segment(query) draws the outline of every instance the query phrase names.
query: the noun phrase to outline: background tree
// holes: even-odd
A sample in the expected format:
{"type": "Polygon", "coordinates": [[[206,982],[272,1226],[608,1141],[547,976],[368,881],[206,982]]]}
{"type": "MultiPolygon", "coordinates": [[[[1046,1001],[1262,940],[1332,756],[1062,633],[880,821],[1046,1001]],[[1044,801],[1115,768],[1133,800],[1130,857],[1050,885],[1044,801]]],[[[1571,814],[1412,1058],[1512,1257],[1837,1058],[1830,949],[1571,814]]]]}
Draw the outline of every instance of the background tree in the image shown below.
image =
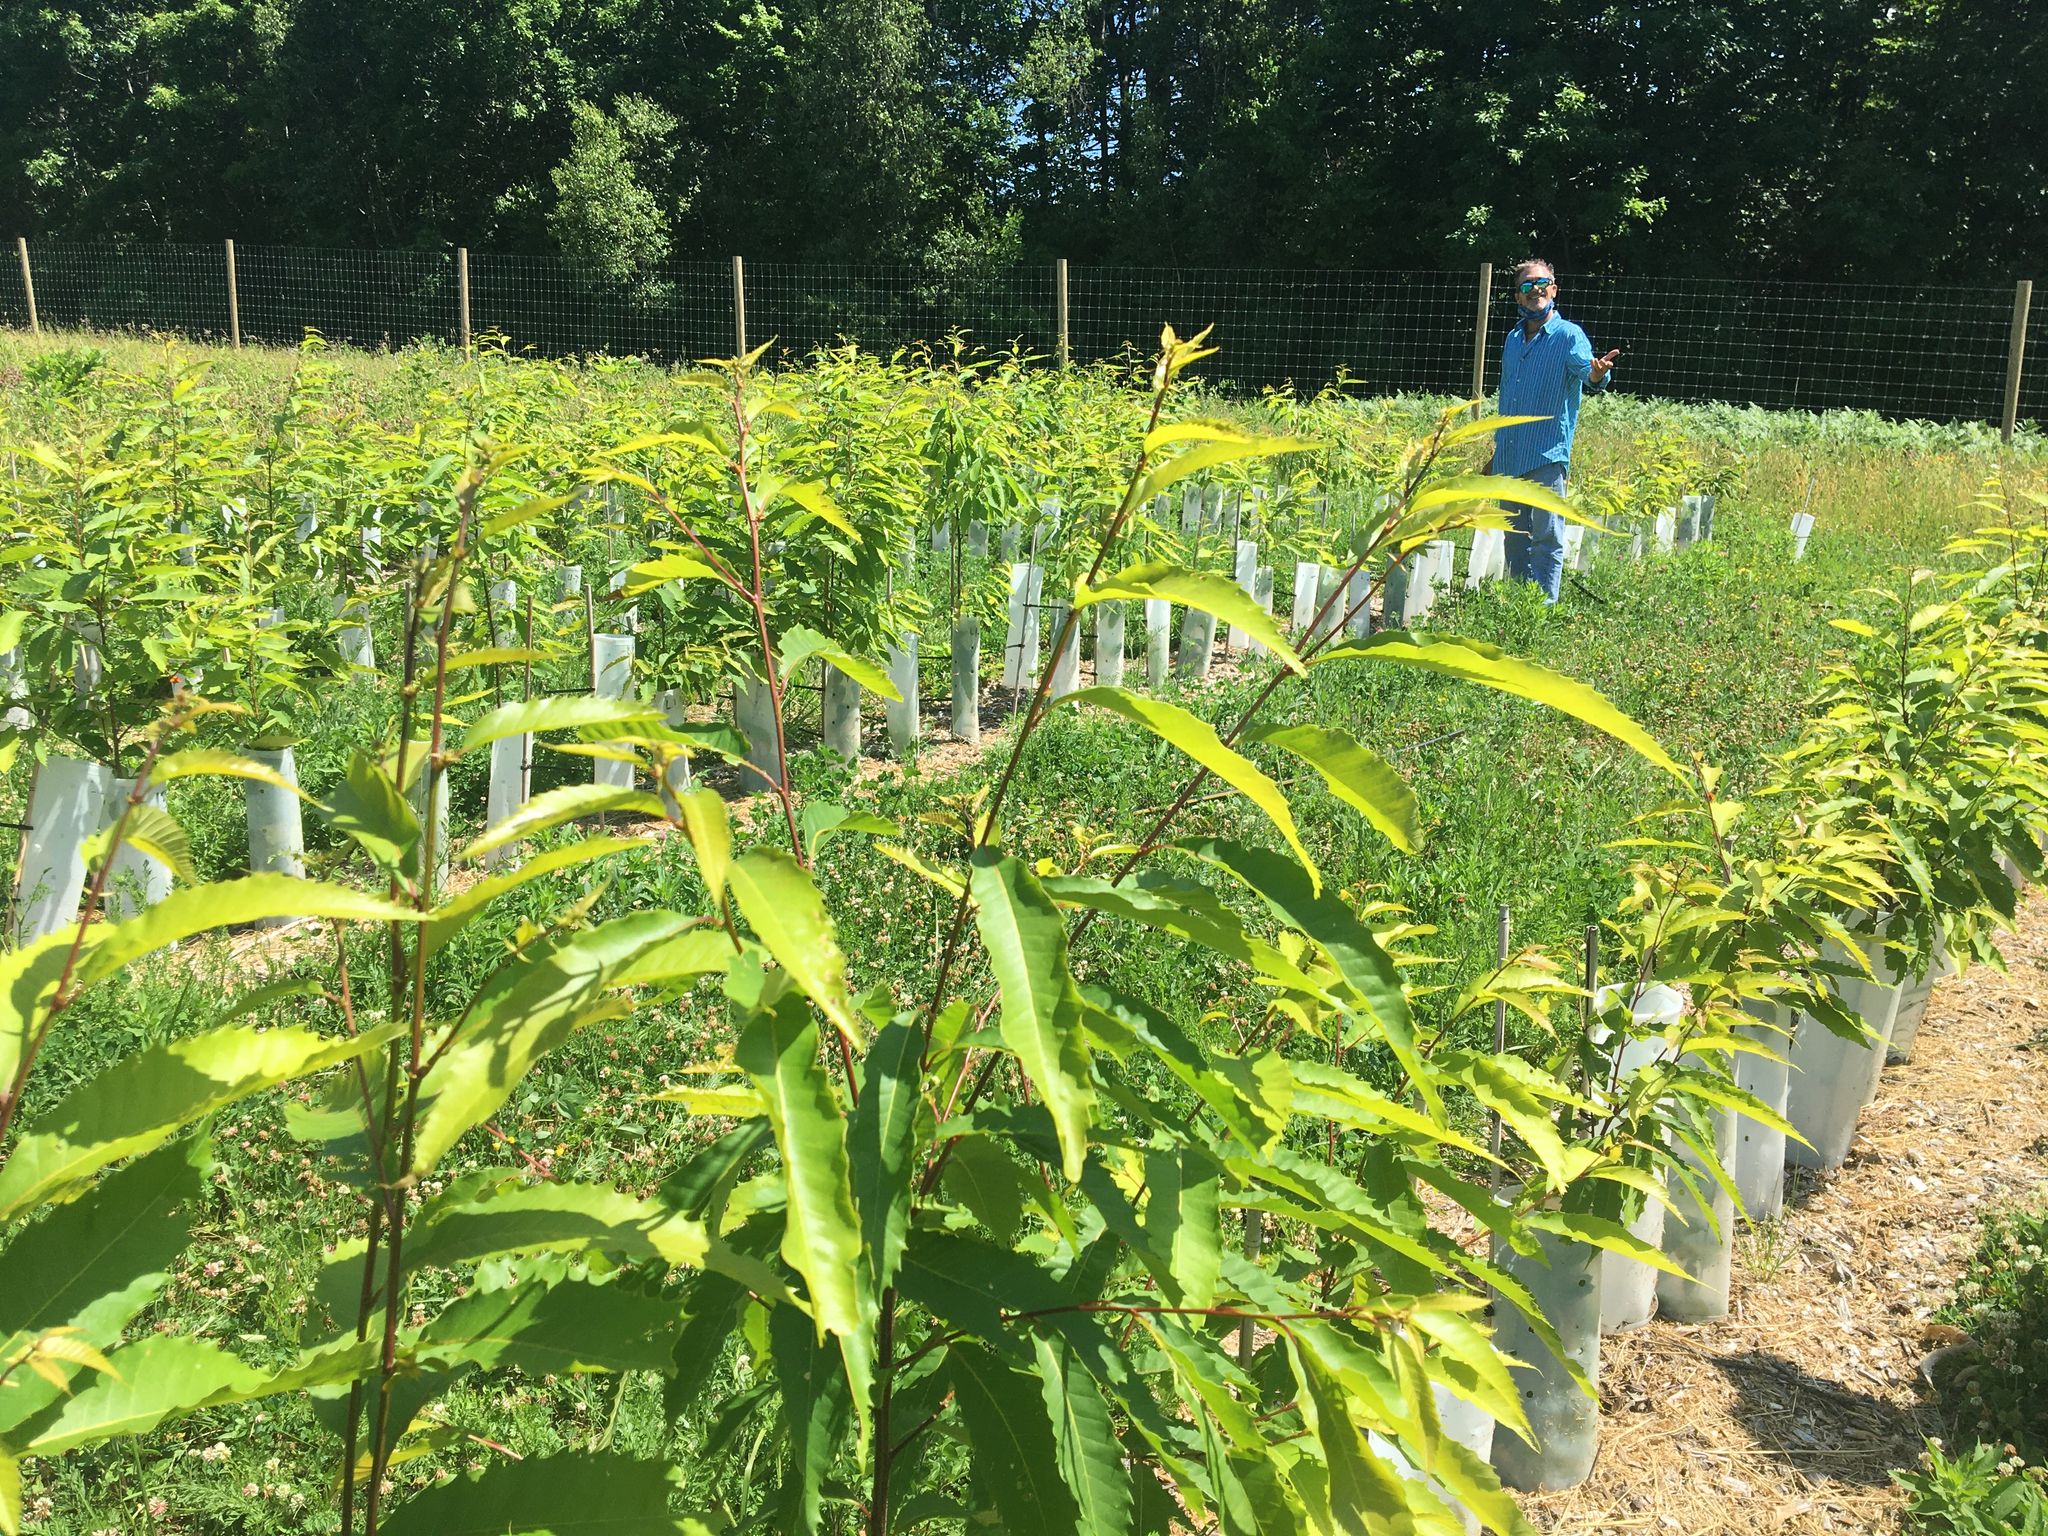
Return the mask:
{"type": "Polygon", "coordinates": [[[2048,244],[2041,123],[2048,122],[2048,46],[2025,8],[1990,0],[1675,0],[1659,6],[1419,6],[1387,0],[523,0],[480,8],[444,1],[100,0],[70,7],[0,7],[0,223],[42,237],[403,245],[585,253],[606,197],[633,211],[632,245],[604,255],[646,265],[662,223],[672,256],[903,261],[952,270],[1049,256],[1194,265],[1440,266],[1543,249],[1568,269],[1989,281],[2029,273],[2048,244]]]}

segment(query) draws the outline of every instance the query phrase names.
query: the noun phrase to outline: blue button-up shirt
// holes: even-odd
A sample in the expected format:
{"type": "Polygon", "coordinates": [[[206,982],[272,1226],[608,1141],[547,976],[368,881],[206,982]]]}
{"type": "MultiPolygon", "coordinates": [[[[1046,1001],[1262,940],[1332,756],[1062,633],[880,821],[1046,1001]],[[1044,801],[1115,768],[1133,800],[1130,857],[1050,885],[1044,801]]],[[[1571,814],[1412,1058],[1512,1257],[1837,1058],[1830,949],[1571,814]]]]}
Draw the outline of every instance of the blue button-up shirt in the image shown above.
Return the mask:
{"type": "Polygon", "coordinates": [[[1594,354],[1588,337],[1581,327],[1561,317],[1554,308],[1536,337],[1529,339],[1519,316],[1503,343],[1499,412],[1502,416],[1539,416],[1545,419],[1499,430],[1495,436],[1494,474],[1525,476],[1551,465],[1568,466],[1583,391],[1603,392],[1613,377],[1611,372],[1598,384],[1588,384],[1594,354]]]}

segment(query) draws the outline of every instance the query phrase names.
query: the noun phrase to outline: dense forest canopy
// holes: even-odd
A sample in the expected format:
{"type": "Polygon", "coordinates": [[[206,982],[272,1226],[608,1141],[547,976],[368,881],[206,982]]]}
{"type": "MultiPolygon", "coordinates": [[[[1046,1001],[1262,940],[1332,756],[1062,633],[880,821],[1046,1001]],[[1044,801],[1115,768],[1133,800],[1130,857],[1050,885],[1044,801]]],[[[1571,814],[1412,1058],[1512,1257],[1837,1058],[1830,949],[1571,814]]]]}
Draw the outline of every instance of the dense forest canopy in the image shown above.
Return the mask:
{"type": "Polygon", "coordinates": [[[31,237],[437,247],[561,253],[621,284],[668,256],[893,261],[953,270],[1040,259],[1225,266],[1442,267],[1542,250],[1565,269],[1945,282],[2031,275],[2048,245],[2048,30],[2034,5],[1994,0],[1697,0],[1605,5],[1543,0],[653,0],[176,0],[163,4],[13,2],[0,8],[0,226],[31,237]]]}

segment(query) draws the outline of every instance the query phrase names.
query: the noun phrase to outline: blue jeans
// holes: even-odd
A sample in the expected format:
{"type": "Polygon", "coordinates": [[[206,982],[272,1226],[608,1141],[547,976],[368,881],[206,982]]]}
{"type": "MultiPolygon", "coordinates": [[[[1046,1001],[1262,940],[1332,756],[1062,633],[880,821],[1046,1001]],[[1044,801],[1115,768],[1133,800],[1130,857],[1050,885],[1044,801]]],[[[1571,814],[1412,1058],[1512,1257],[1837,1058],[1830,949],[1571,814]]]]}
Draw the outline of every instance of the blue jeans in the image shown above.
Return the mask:
{"type": "MultiPolygon", "coordinates": [[[[1503,502],[1504,509],[1513,513],[1512,528],[1505,539],[1505,568],[1509,577],[1534,583],[1543,590],[1548,605],[1559,601],[1563,571],[1563,517],[1519,503],[1503,502]]],[[[1563,496],[1567,487],[1567,465],[1560,463],[1546,463],[1520,476],[1563,496]]]]}

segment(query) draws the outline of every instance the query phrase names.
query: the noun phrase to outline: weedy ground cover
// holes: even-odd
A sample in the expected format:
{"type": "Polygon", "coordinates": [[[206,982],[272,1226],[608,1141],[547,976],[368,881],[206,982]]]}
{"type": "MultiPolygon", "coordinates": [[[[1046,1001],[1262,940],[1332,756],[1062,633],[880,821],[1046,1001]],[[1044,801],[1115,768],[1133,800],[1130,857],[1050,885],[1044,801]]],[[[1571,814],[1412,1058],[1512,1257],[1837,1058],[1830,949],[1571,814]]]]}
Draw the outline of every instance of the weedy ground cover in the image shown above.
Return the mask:
{"type": "MultiPolygon", "coordinates": [[[[1591,683],[1677,754],[1710,758],[1739,796],[1793,731],[1856,590],[1935,556],[1950,534],[1979,520],[1968,504],[1993,462],[1968,435],[1832,429],[1674,410],[1589,428],[1588,468],[1616,502],[1650,506],[1665,487],[1631,492],[1631,454],[1722,475],[1724,503],[1712,542],[1638,568],[1610,552],[1555,611],[1502,584],[1448,596],[1434,623],[1591,683]],[[1808,560],[1793,562],[1785,523],[1804,506],[1822,523],[1808,560]]],[[[1514,913],[1516,939],[1568,954],[1583,924],[1611,917],[1630,885],[1628,855],[1607,845],[1672,794],[1670,777],[1551,709],[1397,668],[1316,670],[1273,723],[1337,725],[1393,762],[1414,787],[1421,848],[1398,857],[1305,767],[1267,748],[1247,751],[1286,786],[1301,844],[1407,961],[1416,1019],[1442,1025],[1446,1059],[1485,1029],[1451,1008],[1491,968],[1495,906],[1514,913]]],[[[520,1455],[601,1454],[703,1467],[691,1504],[772,1521],[760,1489],[818,1501],[846,1529],[863,1496],[816,1467],[798,1490],[778,1473],[792,1429],[771,1410],[797,1350],[766,1308],[728,1309],[685,1335],[694,1352],[668,1381],[639,1368],[597,1377],[529,1355],[514,1374],[449,1373],[408,1441],[365,1466],[403,1493],[520,1455]]],[[[193,1240],[140,1320],[144,1330],[233,1341],[248,1357],[285,1363],[298,1342],[348,1329],[359,1269],[328,1262],[362,1218],[361,1192],[310,1120],[333,1106],[299,1090],[245,1099],[220,1114],[193,1240]]],[[[508,1163],[546,1181],[617,1186],[642,1197],[696,1198],[707,1117],[653,1095],[689,1088],[691,1066],[732,1067],[735,1031],[760,1013],[739,996],[696,993],[616,1017],[597,1015],[543,1058],[415,1187],[429,1201],[508,1163]]],[[[942,771],[893,764],[860,779],[827,752],[801,749],[789,766],[796,795],[897,822],[909,847],[937,860],[1000,781],[1010,820],[1049,869],[1084,870],[1144,835],[1186,782],[1185,765],[1163,740],[1062,707],[1013,755],[1014,721],[980,759],[942,771]]],[[[332,1529],[335,1401],[291,1396],[197,1411],[138,1445],[32,1462],[31,1505],[51,1529],[332,1529]]],[[[1043,416],[979,462],[935,429],[959,360],[939,357],[921,384],[934,415],[911,422],[875,410],[857,359],[825,359],[803,388],[845,431],[801,450],[824,475],[851,432],[888,456],[869,505],[844,509],[888,536],[919,526],[926,493],[959,514],[1027,511],[1037,470],[1078,507],[1100,491],[1121,415],[1086,383],[1017,381],[1013,400],[1043,416]],[[1062,474],[1058,426],[1101,438],[1062,474]]],[[[387,961],[384,933],[314,929],[267,941],[207,939],[152,959],[82,994],[39,1065],[29,1116],[131,1054],[218,1023],[227,993],[266,974],[257,1014],[281,1020],[328,989],[339,941],[351,975],[374,978],[387,961]]],[[[717,901],[699,846],[675,835],[619,851],[595,882],[581,872],[534,877],[452,934],[430,962],[434,998],[464,999],[567,908],[596,929],[651,910],[702,912],[717,901]]],[[[879,1014],[916,1001],[956,910],[933,883],[857,834],[811,826],[815,882],[879,1014]]],[[[1071,940],[1074,971],[1157,1012],[1207,1051],[1258,1047],[1294,1028],[1201,943],[1133,944],[1104,924],[1071,940]]],[[[1336,505],[1297,533],[1305,546],[1359,526],[1427,404],[1353,405],[1321,399],[1228,406],[1238,419],[1346,444],[1307,466],[1336,505]]],[[[325,798],[350,781],[358,745],[389,736],[395,708],[388,680],[305,686],[290,711],[306,788],[325,798]]],[[[456,360],[421,352],[393,361],[338,360],[329,385],[387,433],[457,410],[456,360]]],[[[856,600],[879,636],[888,611],[962,597],[954,579],[898,590],[888,561],[788,565],[791,603],[837,635],[856,600]]],[[[409,1292],[404,1327],[424,1327],[471,1294],[614,1279],[614,1258],[523,1253],[489,1258],[460,1280],[429,1272],[409,1292]]],[[[977,1137],[944,1169],[939,1195],[1002,1243],[1045,1204],[1028,1168],[977,1137]]],[[[604,364],[585,378],[505,370],[500,425],[568,419],[647,380],[604,364]]],[[[202,779],[172,786],[195,875],[215,879],[239,867],[233,786],[202,779]]],[[[245,358],[215,375],[229,415],[254,420],[285,409],[292,360],[245,358]]],[[[1165,696],[1212,724],[1234,719],[1266,686],[1258,665],[1165,696]]],[[[1264,818],[1240,798],[1204,796],[1177,829],[1184,836],[1268,842],[1264,818]]],[[[660,664],[709,679],[724,663],[701,639],[731,617],[694,610],[660,664]]],[[[480,759],[452,768],[452,831],[463,840],[481,824],[480,759]]],[[[27,357],[24,416],[59,413],[60,365],[27,357]]],[[[737,848],[774,843],[784,806],[764,794],[741,806],[737,848]]],[[[1348,1067],[1385,1090],[1402,1081],[1395,1049],[1378,1041],[1351,1052],[1348,1067]]],[[[930,1441],[927,1488],[968,1471],[959,1435],[930,1441]]],[[[571,546],[617,559],[610,530],[569,527],[571,546]]],[[[341,862],[349,839],[314,828],[313,860],[341,862]]],[[[323,616],[287,579],[277,593],[312,630],[323,616]]],[[[573,643],[538,662],[574,685],[573,643]]],[[[559,830],[534,841],[541,857],[573,840],[559,830]]],[[[958,1507],[933,1496],[933,1518],[958,1519],[958,1507]]],[[[928,1388],[929,1422],[954,1423],[928,1388]]],[[[1330,1264],[1303,1249],[1283,1269],[1330,1264]]],[[[991,974],[965,961],[970,991],[991,974]]]]}

